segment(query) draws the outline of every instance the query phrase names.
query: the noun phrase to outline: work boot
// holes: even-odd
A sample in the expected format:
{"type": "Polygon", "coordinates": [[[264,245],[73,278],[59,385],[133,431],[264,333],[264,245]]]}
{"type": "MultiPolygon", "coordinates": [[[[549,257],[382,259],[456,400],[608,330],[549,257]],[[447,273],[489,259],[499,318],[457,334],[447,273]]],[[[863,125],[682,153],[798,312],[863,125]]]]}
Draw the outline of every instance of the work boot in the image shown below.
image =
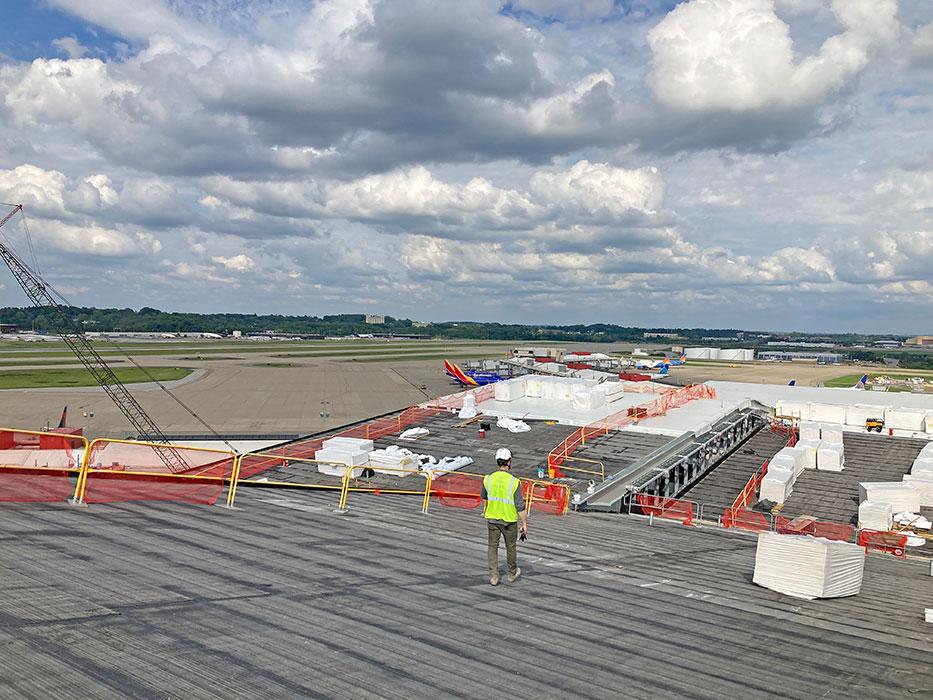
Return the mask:
{"type": "Polygon", "coordinates": [[[521,575],[521,568],[516,568],[515,572],[509,574],[507,579],[509,583],[514,583],[521,575]]]}
{"type": "Polygon", "coordinates": [[[498,573],[492,573],[489,580],[492,586],[497,586],[499,583],[499,577],[498,573]]]}

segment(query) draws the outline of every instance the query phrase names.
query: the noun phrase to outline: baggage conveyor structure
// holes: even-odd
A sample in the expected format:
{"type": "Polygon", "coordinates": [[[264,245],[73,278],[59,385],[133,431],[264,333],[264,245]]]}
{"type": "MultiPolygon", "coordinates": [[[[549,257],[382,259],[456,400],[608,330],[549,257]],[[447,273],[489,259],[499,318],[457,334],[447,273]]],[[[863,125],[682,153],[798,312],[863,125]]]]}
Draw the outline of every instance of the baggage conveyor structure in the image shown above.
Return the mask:
{"type": "Polygon", "coordinates": [[[662,446],[634,464],[610,477],[589,494],[584,494],[572,505],[576,510],[620,513],[628,508],[636,493],[673,498],[679,497],[708,473],[743,442],[769,423],[770,413],[764,406],[754,406],[735,410],[720,419],[709,430],[698,436],[689,432],[662,446]]]}

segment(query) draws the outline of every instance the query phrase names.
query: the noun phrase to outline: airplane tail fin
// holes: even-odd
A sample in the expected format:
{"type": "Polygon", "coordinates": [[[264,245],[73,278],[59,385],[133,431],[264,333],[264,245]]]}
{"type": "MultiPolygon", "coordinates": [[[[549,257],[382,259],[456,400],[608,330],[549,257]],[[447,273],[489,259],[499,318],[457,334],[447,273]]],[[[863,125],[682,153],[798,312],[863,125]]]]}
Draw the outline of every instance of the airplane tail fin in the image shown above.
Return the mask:
{"type": "Polygon", "coordinates": [[[62,412],[59,423],[57,427],[60,428],[66,428],[67,410],[67,405],[65,405],[62,412]]]}
{"type": "Polygon", "coordinates": [[[668,374],[669,369],[669,365],[668,364],[664,364],[661,369],[659,374],[663,376],[668,374]]]}
{"type": "Polygon", "coordinates": [[[853,388],[860,389],[864,389],[868,380],[868,374],[864,374],[854,386],[853,388]]]}
{"type": "Polygon", "coordinates": [[[796,380],[794,379],[788,383],[788,386],[796,386],[796,380]]]}
{"type": "Polygon", "coordinates": [[[466,386],[478,386],[478,383],[471,377],[465,374],[461,368],[455,364],[445,359],[444,363],[447,373],[453,377],[458,382],[466,386]]]}

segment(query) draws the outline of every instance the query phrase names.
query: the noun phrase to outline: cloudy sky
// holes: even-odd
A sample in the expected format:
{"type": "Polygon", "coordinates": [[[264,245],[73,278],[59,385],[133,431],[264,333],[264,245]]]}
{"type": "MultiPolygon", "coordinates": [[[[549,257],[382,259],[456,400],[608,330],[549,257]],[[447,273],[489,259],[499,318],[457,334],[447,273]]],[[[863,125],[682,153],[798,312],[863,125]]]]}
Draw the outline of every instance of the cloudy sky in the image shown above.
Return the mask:
{"type": "MultiPolygon", "coordinates": [[[[425,320],[471,319],[543,323],[611,322],[636,325],[933,333],[933,2],[921,0],[394,0],[7,0],[0,35],[0,201],[24,204],[40,270],[74,304],[175,310],[300,313],[379,312],[425,320]]],[[[0,305],[23,305],[23,294],[7,273],[0,275],[0,305]]],[[[18,220],[6,232],[19,252],[31,259],[18,220]]]]}

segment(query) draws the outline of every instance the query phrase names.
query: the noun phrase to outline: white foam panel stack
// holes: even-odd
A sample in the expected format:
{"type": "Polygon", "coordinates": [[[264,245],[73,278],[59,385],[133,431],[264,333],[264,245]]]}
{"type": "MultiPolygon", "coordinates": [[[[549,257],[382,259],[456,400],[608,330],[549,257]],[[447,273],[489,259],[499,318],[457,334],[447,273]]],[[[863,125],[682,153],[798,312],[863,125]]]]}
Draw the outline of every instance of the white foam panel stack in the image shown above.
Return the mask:
{"type": "Polygon", "coordinates": [[[769,465],[768,471],[761,483],[760,487],[759,496],[759,500],[766,500],[775,503],[783,503],[789,498],[793,491],[793,484],[795,479],[793,469],[789,469],[781,467],[773,467],[769,465]]]}
{"type": "Polygon", "coordinates": [[[807,599],[843,597],[857,594],[860,590],[863,576],[865,555],[864,549],[856,544],[806,536],[783,535],[772,532],[759,533],[753,580],[756,584],[790,596],[807,599]]]}
{"type": "Polygon", "coordinates": [[[843,444],[843,431],[841,425],[833,425],[821,424],[821,438],[822,442],[840,446],[840,448],[843,444]]]}
{"type": "Polygon", "coordinates": [[[890,531],[893,521],[893,511],[891,504],[878,502],[866,501],[860,504],[858,514],[858,526],[862,529],[868,529],[882,531],[890,531]]]}
{"type": "Polygon", "coordinates": [[[904,431],[921,432],[925,430],[925,411],[904,409],[886,408],[884,418],[886,427],[904,431]]]}
{"type": "Polygon", "coordinates": [[[933,474],[933,457],[925,457],[921,455],[913,462],[910,474],[919,475],[927,473],[933,474]]]}
{"type": "Polygon", "coordinates": [[[494,386],[495,392],[495,400],[499,401],[508,402],[525,397],[526,393],[526,380],[519,378],[496,382],[494,386]]]}
{"type": "Polygon", "coordinates": [[[830,471],[839,472],[843,470],[844,466],[844,452],[842,444],[832,444],[822,441],[817,451],[817,469],[821,471],[830,471]]]}
{"type": "Polygon", "coordinates": [[[803,455],[803,465],[805,469],[817,469],[817,453],[821,442],[818,440],[799,440],[794,447],[803,455]]]}
{"type": "Polygon", "coordinates": [[[917,512],[920,507],[920,492],[910,484],[905,482],[860,482],[859,487],[859,503],[866,501],[891,504],[892,512],[917,512]]]}
{"type": "Polygon", "coordinates": [[[909,474],[902,477],[904,483],[908,484],[917,490],[919,494],[919,502],[921,507],[933,507],[933,473],[927,474],[926,473],[918,475],[909,474]]]}
{"type": "Polygon", "coordinates": [[[821,438],[821,425],[818,423],[807,421],[801,421],[799,428],[799,436],[801,440],[810,440],[819,441],[821,438]]]}

